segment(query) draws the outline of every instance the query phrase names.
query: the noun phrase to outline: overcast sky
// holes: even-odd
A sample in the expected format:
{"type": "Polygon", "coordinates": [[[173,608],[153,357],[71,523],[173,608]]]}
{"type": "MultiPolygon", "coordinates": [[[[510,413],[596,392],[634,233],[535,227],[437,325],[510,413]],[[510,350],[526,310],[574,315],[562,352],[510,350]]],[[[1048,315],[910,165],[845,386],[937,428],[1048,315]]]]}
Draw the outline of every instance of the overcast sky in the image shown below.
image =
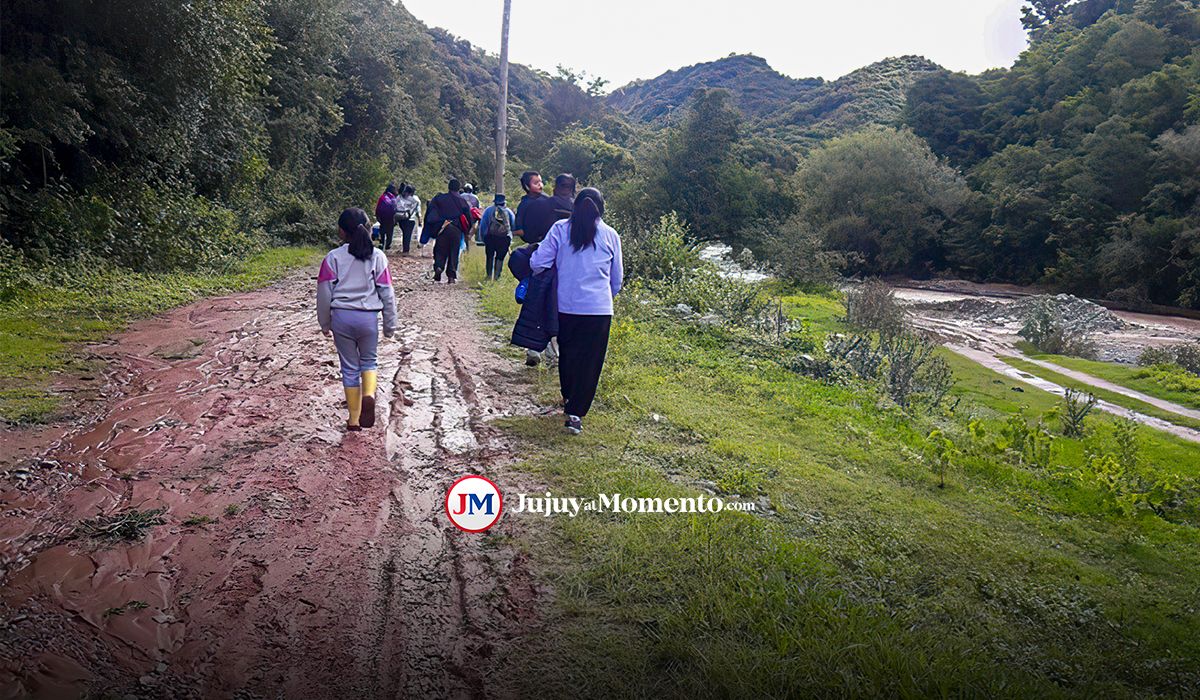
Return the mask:
{"type": "MultiPolygon", "coordinates": [[[[920,54],[950,69],[977,73],[991,67],[1009,67],[1026,44],[1019,19],[1022,0],[790,0],[585,0],[562,4],[540,0],[512,0],[511,60],[553,72],[557,63],[606,78],[609,90],[640,78],[652,78],[666,71],[740,52],[763,56],[775,69],[794,78],[819,77],[833,79],[885,57],[920,54]]],[[[502,0],[400,0],[412,13],[429,25],[441,27],[489,51],[498,53],[502,0]]]]}

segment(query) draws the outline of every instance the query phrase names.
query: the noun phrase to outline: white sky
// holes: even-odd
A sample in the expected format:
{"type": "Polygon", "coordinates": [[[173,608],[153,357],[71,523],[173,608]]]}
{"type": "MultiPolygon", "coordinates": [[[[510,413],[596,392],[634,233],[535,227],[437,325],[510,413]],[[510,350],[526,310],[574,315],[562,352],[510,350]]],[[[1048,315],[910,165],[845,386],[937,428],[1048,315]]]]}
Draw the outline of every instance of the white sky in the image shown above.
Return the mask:
{"type": "MultiPolygon", "coordinates": [[[[817,77],[833,79],[879,59],[908,54],[920,54],[950,69],[977,73],[992,67],[1009,67],[1026,44],[1019,19],[1022,0],[747,0],[578,0],[570,4],[539,0],[512,0],[510,60],[553,72],[557,63],[609,79],[609,90],[639,78],[652,78],[667,70],[716,59],[734,52],[761,55],[777,70],[794,78],[817,77]]],[[[400,0],[411,12],[428,25],[439,26],[493,53],[498,53],[502,0],[400,0]]]]}

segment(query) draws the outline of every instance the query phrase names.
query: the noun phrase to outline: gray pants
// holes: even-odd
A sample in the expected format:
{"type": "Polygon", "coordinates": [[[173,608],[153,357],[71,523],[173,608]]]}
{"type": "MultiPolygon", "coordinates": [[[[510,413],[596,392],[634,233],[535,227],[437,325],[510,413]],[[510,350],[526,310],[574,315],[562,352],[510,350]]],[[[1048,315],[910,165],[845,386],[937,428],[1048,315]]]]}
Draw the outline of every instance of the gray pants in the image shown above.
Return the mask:
{"type": "Polygon", "coordinates": [[[333,308],[331,312],[331,328],[340,363],[343,385],[347,387],[361,386],[361,371],[377,369],[378,324],[379,312],[333,308]]]}

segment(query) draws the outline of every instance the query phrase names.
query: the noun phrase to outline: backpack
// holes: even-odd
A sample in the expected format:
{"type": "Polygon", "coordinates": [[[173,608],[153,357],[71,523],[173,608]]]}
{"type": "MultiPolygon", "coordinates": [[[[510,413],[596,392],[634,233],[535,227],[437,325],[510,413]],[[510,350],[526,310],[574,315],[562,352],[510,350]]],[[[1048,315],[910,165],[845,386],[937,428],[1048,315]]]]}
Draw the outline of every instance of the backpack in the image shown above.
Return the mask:
{"type": "Polygon", "coordinates": [[[403,209],[399,208],[399,200],[397,200],[397,208],[395,214],[396,221],[409,221],[415,212],[415,208],[407,208],[403,209]]]}
{"type": "Polygon", "coordinates": [[[388,221],[392,220],[396,213],[396,209],[397,201],[395,196],[385,193],[378,201],[375,209],[376,219],[380,221],[388,221]]]}
{"type": "Polygon", "coordinates": [[[493,211],[493,219],[486,232],[488,236],[505,237],[510,237],[510,223],[508,219],[507,212],[503,210],[493,211]]]}

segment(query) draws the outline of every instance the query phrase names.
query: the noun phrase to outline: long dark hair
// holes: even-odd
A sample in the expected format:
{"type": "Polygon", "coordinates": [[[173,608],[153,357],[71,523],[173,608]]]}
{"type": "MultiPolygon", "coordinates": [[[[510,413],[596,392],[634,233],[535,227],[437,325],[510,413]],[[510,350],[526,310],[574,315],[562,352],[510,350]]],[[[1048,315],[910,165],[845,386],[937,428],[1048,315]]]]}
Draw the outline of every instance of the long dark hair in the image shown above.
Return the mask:
{"type": "Polygon", "coordinates": [[[587,187],[580,191],[575,199],[572,214],[570,218],[570,240],[573,250],[577,252],[588,246],[595,246],[595,238],[599,221],[604,211],[604,198],[597,188],[587,187]]]}
{"type": "Polygon", "coordinates": [[[374,254],[374,247],[371,237],[371,233],[367,226],[368,218],[364,210],[357,208],[347,208],[341,214],[338,220],[338,226],[344,234],[348,245],[348,250],[355,258],[366,261],[372,258],[374,254]]]}

